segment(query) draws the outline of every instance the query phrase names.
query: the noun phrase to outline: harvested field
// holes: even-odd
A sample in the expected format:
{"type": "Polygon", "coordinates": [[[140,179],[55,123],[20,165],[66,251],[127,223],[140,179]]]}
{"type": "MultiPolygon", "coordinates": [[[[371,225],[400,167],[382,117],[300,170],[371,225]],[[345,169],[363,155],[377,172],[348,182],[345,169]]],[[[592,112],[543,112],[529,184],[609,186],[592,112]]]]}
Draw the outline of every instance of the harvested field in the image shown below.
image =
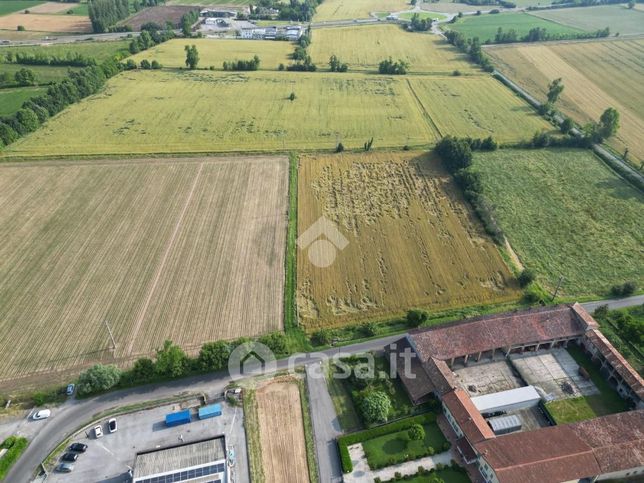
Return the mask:
{"type": "Polygon", "coordinates": [[[530,138],[535,131],[553,129],[535,111],[509,89],[489,76],[436,78],[419,76],[408,79],[409,84],[441,136],[449,135],[479,137],[493,136],[497,140],[503,142],[515,142],[530,138]]]}
{"type": "Polygon", "coordinates": [[[270,383],[258,389],[256,395],[262,458],[262,465],[266,482],[309,483],[309,478],[301,400],[298,386],[295,381],[282,380],[270,383]]]}
{"type": "Polygon", "coordinates": [[[26,30],[31,31],[66,33],[84,33],[91,32],[91,25],[89,17],[76,16],[72,15],[51,15],[33,14],[15,13],[0,17],[0,29],[16,30],[19,25],[24,26],[26,30]]]}
{"type": "MultiPolygon", "coordinates": [[[[272,42],[261,40],[206,39],[190,39],[190,45],[196,45],[199,52],[200,63],[205,66],[213,66],[217,70],[223,70],[222,62],[236,60],[251,60],[255,54],[261,58],[260,70],[277,70],[280,63],[287,64],[291,62],[290,57],[294,49],[294,44],[290,42],[272,42]]],[[[136,62],[140,62],[144,58],[150,60],[156,59],[165,67],[177,68],[185,66],[185,49],[186,41],[182,39],[175,39],[156,46],[133,57],[136,62]]]]}
{"type": "Polygon", "coordinates": [[[589,42],[493,47],[486,50],[496,64],[498,69],[540,100],[546,100],[547,86],[552,79],[562,77],[565,88],[556,107],[582,125],[590,121],[597,121],[605,108],[614,107],[620,112],[621,126],[616,136],[609,140],[609,144],[621,152],[628,146],[632,160],[644,160],[644,109],[644,63],[641,56],[644,51],[644,39],[627,40],[609,40],[589,42]]]}
{"type": "Polygon", "coordinates": [[[535,270],[542,285],[554,289],[560,276],[566,277],[560,291],[567,296],[607,296],[611,285],[633,280],[640,287],[644,281],[644,240],[640,222],[644,217],[644,197],[587,150],[551,149],[547,150],[501,150],[494,153],[475,155],[474,168],[482,173],[485,193],[496,207],[497,217],[511,244],[525,266],[535,270]]]}
{"type": "Polygon", "coordinates": [[[34,374],[46,375],[50,380],[57,371],[73,371],[96,362],[127,363],[140,356],[150,355],[169,338],[193,354],[206,341],[252,336],[282,328],[288,161],[284,158],[223,158],[0,164],[0,282],[0,384],[34,374]],[[104,322],[108,322],[117,342],[114,355],[104,322]]]}
{"type": "Polygon", "coordinates": [[[533,28],[543,28],[550,34],[573,34],[582,32],[584,30],[560,24],[522,12],[509,12],[511,13],[489,14],[478,16],[466,16],[454,23],[443,24],[444,30],[454,30],[461,33],[468,38],[478,37],[482,43],[488,41],[493,41],[498,29],[501,28],[506,32],[512,29],[516,31],[519,37],[526,35],[533,28]]]}
{"type": "Polygon", "coordinates": [[[371,12],[394,12],[414,8],[405,0],[324,0],[317,8],[313,21],[317,22],[322,21],[350,19],[360,19],[369,18],[371,12]]]}
{"type": "Polygon", "coordinates": [[[426,145],[436,140],[435,132],[426,122],[404,79],[354,74],[327,76],[322,74],[261,72],[245,73],[220,73],[204,71],[128,71],[110,80],[104,92],[86,99],[68,108],[37,131],[8,147],[2,154],[46,156],[71,154],[248,151],[286,149],[334,149],[340,139],[346,147],[358,147],[373,136],[376,146],[426,145]],[[291,92],[296,92],[297,99],[291,102],[288,98],[291,92]]]}
{"type": "Polygon", "coordinates": [[[409,61],[411,73],[429,73],[449,75],[455,70],[460,70],[463,74],[480,73],[480,69],[467,60],[466,56],[437,36],[406,32],[396,25],[376,25],[372,26],[345,27],[318,29],[314,32],[314,40],[309,48],[313,62],[326,69],[331,55],[337,55],[341,61],[349,64],[350,71],[378,71],[379,62],[389,57],[409,61]]]}
{"type": "Polygon", "coordinates": [[[644,12],[636,9],[629,9],[624,5],[607,5],[603,6],[549,10],[533,12],[533,15],[564,25],[589,31],[593,31],[609,27],[612,34],[616,33],[625,34],[639,34],[644,33],[644,12]]]}
{"type": "Polygon", "coordinates": [[[300,236],[322,216],[334,224],[348,241],[346,248],[337,251],[335,261],[325,269],[312,263],[307,249],[298,249],[298,305],[300,318],[307,330],[348,323],[367,318],[392,316],[416,306],[439,309],[510,300],[517,297],[511,277],[494,244],[487,238],[478,222],[463,201],[458,188],[438,160],[419,153],[380,153],[301,157],[300,164],[298,200],[298,228],[300,236]]]}
{"type": "Polygon", "coordinates": [[[74,6],[64,2],[45,2],[45,3],[29,8],[31,14],[54,14],[58,13],[65,12],[74,6]]]}
{"type": "Polygon", "coordinates": [[[167,22],[171,22],[175,28],[181,28],[180,21],[182,16],[187,13],[194,10],[199,10],[199,7],[189,6],[182,6],[177,5],[173,6],[157,6],[143,9],[127,19],[120,23],[126,25],[136,31],[140,30],[142,25],[153,22],[159,25],[165,26],[167,22]]]}

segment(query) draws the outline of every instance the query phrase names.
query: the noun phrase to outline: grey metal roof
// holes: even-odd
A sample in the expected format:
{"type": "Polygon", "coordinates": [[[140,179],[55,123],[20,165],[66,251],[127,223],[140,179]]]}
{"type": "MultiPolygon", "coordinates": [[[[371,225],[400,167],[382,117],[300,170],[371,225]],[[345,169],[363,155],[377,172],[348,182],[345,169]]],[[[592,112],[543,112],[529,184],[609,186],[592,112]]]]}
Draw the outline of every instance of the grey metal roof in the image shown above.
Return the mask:
{"type": "Polygon", "coordinates": [[[520,418],[516,415],[510,415],[506,416],[502,416],[491,418],[487,420],[490,425],[492,429],[495,433],[499,431],[506,430],[517,430],[521,428],[522,424],[520,418]]]}
{"type": "Polygon", "coordinates": [[[473,397],[472,400],[475,406],[481,413],[490,412],[508,406],[518,404],[528,406],[537,404],[540,399],[539,393],[535,390],[534,386],[525,386],[517,388],[481,396],[473,397]]]}
{"type": "Polygon", "coordinates": [[[134,473],[134,479],[156,474],[161,474],[186,468],[213,463],[226,458],[224,437],[219,437],[208,440],[194,443],[188,443],[184,445],[138,454],[136,458],[134,473]]]}

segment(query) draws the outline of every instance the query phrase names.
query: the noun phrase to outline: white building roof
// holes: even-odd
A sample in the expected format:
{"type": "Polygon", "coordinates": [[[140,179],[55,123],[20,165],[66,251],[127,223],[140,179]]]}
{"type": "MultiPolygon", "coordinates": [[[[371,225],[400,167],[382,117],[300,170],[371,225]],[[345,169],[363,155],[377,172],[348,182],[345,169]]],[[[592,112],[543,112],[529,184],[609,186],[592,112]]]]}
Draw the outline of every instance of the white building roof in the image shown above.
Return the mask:
{"type": "Polygon", "coordinates": [[[488,413],[497,411],[514,406],[527,407],[537,405],[541,398],[539,394],[532,385],[485,395],[481,396],[473,397],[472,400],[476,408],[482,413],[488,413]]]}

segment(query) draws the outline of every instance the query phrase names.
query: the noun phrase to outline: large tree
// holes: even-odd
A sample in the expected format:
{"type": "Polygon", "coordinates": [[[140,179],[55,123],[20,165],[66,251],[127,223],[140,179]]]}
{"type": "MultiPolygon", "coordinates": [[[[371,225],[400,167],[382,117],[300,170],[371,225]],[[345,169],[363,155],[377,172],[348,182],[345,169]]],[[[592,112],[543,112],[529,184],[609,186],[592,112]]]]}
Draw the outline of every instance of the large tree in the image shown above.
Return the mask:
{"type": "Polygon", "coordinates": [[[549,104],[554,104],[558,99],[560,95],[564,89],[564,85],[562,83],[562,78],[557,78],[551,82],[548,86],[548,90],[547,97],[549,104]]]}
{"type": "Polygon", "coordinates": [[[620,117],[619,112],[615,109],[611,107],[606,109],[603,113],[600,118],[600,133],[604,138],[608,138],[614,135],[617,131],[619,127],[619,123],[620,117]]]}
{"type": "Polygon", "coordinates": [[[188,68],[192,70],[196,68],[199,62],[199,56],[198,51],[195,45],[190,46],[186,45],[185,47],[186,57],[185,63],[188,68]]]}
{"type": "Polygon", "coordinates": [[[105,365],[97,364],[80,374],[78,381],[78,395],[85,395],[110,389],[119,382],[121,376],[121,372],[115,365],[105,365]]]}
{"type": "Polygon", "coordinates": [[[382,391],[371,391],[364,396],[360,402],[360,410],[365,421],[369,424],[386,422],[392,406],[391,401],[387,394],[382,391]]]}

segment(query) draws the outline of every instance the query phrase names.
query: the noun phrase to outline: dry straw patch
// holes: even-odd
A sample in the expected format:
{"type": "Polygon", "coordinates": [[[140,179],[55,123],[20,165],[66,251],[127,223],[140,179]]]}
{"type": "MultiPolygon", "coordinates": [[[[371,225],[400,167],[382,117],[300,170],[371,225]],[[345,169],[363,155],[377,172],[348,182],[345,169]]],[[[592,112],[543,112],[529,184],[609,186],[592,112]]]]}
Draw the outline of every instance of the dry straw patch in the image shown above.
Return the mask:
{"type": "Polygon", "coordinates": [[[517,296],[510,274],[493,243],[486,237],[480,225],[463,201],[452,179],[436,159],[416,153],[382,153],[303,157],[300,162],[298,225],[300,234],[322,216],[332,221],[350,242],[329,268],[317,268],[309,259],[306,250],[298,250],[298,305],[300,317],[307,329],[338,325],[376,316],[390,316],[415,306],[438,309],[509,300],[517,296]]]}
{"type": "Polygon", "coordinates": [[[53,14],[57,13],[64,12],[75,6],[74,4],[70,5],[69,3],[63,2],[47,2],[28,9],[33,14],[53,14]]]}
{"type": "Polygon", "coordinates": [[[259,423],[262,459],[262,464],[266,482],[308,483],[309,479],[303,418],[299,387],[296,381],[283,380],[272,382],[256,390],[257,408],[259,423]]]}
{"type": "Polygon", "coordinates": [[[97,361],[123,363],[152,352],[169,338],[193,354],[206,341],[258,335],[281,328],[284,273],[284,247],[286,226],[287,160],[282,158],[208,158],[204,159],[4,165],[0,168],[0,349],[0,382],[36,373],[45,374],[79,368],[97,361]],[[104,321],[109,322],[118,346],[114,355],[104,321]]]}
{"type": "Polygon", "coordinates": [[[89,18],[80,16],[26,14],[22,13],[17,13],[4,16],[0,16],[0,29],[16,30],[19,25],[25,26],[25,30],[46,32],[69,33],[80,33],[91,32],[91,24],[89,18]]]}

